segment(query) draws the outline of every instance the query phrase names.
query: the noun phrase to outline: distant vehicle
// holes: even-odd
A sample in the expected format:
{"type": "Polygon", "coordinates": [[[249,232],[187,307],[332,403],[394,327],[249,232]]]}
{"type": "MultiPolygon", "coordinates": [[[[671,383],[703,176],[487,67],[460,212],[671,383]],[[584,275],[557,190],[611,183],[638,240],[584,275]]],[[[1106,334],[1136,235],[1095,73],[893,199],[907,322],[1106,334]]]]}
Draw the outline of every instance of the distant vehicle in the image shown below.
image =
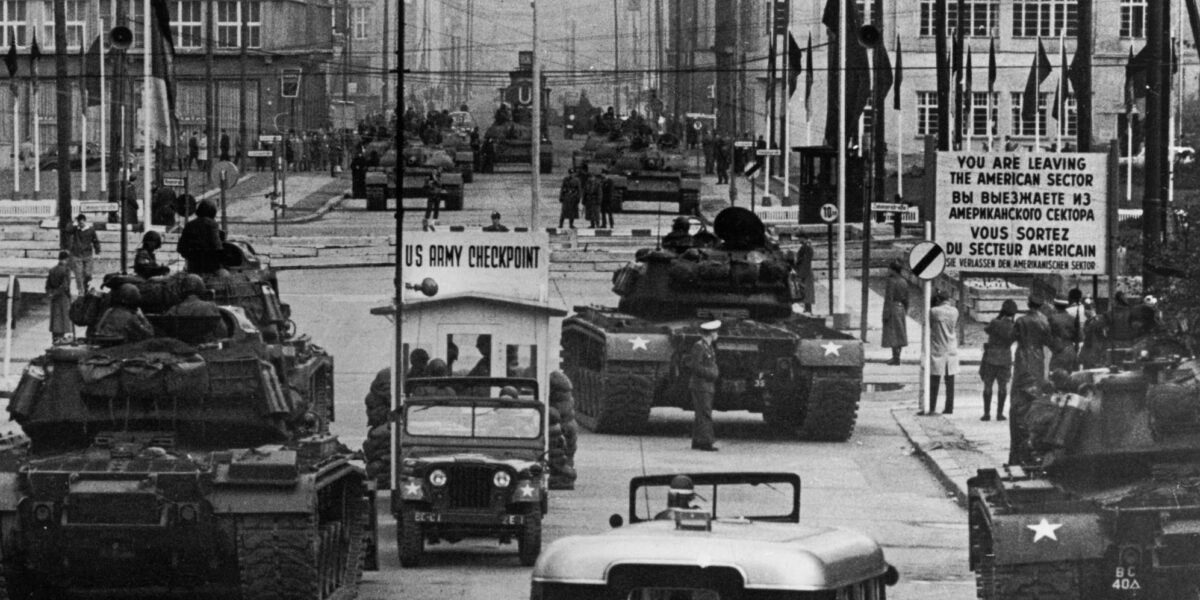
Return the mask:
{"type": "MultiPolygon", "coordinates": [[[[40,164],[40,170],[57,170],[60,163],[57,152],[57,146],[51,146],[41,155],[40,164]]],[[[99,167],[101,161],[99,144],[87,142],[87,163],[88,167],[99,167]]],[[[76,142],[71,144],[69,159],[69,169],[81,169],[82,160],[79,143],[76,142]]]]}
{"type": "Polygon", "coordinates": [[[773,600],[820,598],[885,598],[885,588],[896,583],[900,575],[885,559],[879,544],[863,533],[844,528],[800,525],[800,477],[793,473],[735,473],[689,473],[700,507],[668,508],[667,500],[678,475],[653,475],[634,478],[630,483],[628,526],[618,514],[609,518],[614,530],[602,534],[565,537],[550,544],[535,563],[531,579],[531,600],[617,599],[710,600],[730,598],[773,600]]]}

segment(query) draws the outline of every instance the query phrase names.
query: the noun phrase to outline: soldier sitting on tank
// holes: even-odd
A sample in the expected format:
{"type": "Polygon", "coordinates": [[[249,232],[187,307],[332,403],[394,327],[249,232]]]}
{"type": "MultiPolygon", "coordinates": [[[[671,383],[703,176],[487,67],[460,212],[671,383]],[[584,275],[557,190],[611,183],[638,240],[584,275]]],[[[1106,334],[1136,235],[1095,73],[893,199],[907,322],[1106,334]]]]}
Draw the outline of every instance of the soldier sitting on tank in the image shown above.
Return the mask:
{"type": "Polygon", "coordinates": [[[655,515],[654,520],[672,520],[676,511],[681,509],[685,510],[696,509],[692,504],[696,496],[692,480],[687,475],[677,475],[671,480],[668,492],[667,508],[655,515]]]}
{"type": "Polygon", "coordinates": [[[126,283],[120,285],[112,294],[112,306],[101,316],[90,335],[98,342],[123,343],[141,341],[154,336],[154,329],[139,308],[141,297],[138,288],[132,284],[126,283]]]}
{"type": "Polygon", "coordinates": [[[663,248],[681,254],[694,246],[694,241],[693,237],[690,233],[690,223],[687,217],[680,216],[675,218],[671,230],[663,239],[662,244],[663,248]]]}
{"type": "Polygon", "coordinates": [[[222,317],[222,313],[215,303],[201,298],[209,291],[202,278],[194,274],[188,274],[184,279],[181,285],[181,292],[185,298],[180,302],[169,309],[163,314],[173,317],[191,317],[207,319],[212,323],[212,327],[202,331],[192,331],[185,334],[188,339],[181,340],[190,343],[205,343],[214,342],[228,337],[229,333],[222,317]]]}
{"type": "Polygon", "coordinates": [[[154,252],[162,246],[162,238],[160,233],[156,231],[149,231],[144,234],[142,244],[135,253],[134,264],[134,272],[141,277],[146,278],[165,275],[170,271],[169,267],[158,265],[154,252]]]}
{"type": "Polygon", "coordinates": [[[220,273],[224,271],[221,259],[223,251],[223,245],[220,229],[216,221],[217,207],[213,201],[207,199],[201,201],[196,209],[196,217],[185,225],[177,245],[177,250],[186,261],[187,271],[193,273],[220,273]]]}

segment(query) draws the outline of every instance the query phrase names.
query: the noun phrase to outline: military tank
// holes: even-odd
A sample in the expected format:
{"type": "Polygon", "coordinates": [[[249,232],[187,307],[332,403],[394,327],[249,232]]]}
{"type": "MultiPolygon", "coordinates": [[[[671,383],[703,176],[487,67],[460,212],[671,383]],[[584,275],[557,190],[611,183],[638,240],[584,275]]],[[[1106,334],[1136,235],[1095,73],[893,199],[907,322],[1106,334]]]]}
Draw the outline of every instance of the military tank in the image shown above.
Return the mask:
{"type": "Polygon", "coordinates": [[[1174,353],[1183,347],[1153,340],[1140,344],[1132,359],[1107,368],[1092,369],[1056,378],[1055,389],[1046,391],[1034,402],[1024,423],[1030,429],[1030,463],[983,469],[968,481],[970,568],[975,572],[979,599],[1119,599],[1148,598],[1174,600],[1200,595],[1200,362],[1174,353]]]}
{"type": "Polygon", "coordinates": [[[823,320],[796,314],[792,304],[803,301],[802,279],[795,273],[792,257],[767,243],[762,222],[746,208],[728,207],[714,220],[714,235],[705,230],[683,244],[637,251],[636,261],[619,269],[614,276],[614,292],[621,296],[617,307],[578,306],[562,325],[562,357],[564,369],[574,385],[577,419],[598,432],[629,433],[643,430],[655,405],[691,409],[683,358],[699,336],[699,322],[716,318],[725,323],[715,349],[721,374],[714,397],[715,411],[744,410],[761,413],[768,425],[803,439],[841,441],[852,435],[861,389],[864,355],[861,341],[825,326],[823,320]]]}
{"type": "MultiPolygon", "coordinates": [[[[510,114],[507,110],[498,110],[493,123],[486,131],[481,149],[481,172],[494,173],[497,165],[529,165],[532,161],[532,143],[533,129],[528,109],[519,107],[510,114]]],[[[551,173],[553,169],[553,150],[549,137],[543,133],[541,138],[538,161],[540,173],[545,174],[551,173]]]]}
{"type": "Polygon", "coordinates": [[[678,139],[671,135],[660,135],[654,144],[645,143],[645,137],[633,135],[629,127],[619,131],[605,132],[592,132],[581,149],[573,154],[573,162],[577,168],[586,165],[590,173],[600,173],[612,182],[612,206],[614,212],[622,212],[624,202],[639,201],[677,204],[679,214],[699,215],[700,173],[690,169],[685,156],[679,150],[678,139]]]}
{"type": "MultiPolygon", "coordinates": [[[[247,600],[289,598],[321,599],[353,597],[366,559],[373,557],[373,488],[349,451],[328,431],[333,415],[333,358],[307,337],[292,332],[286,306],[278,302],[270,270],[234,269],[224,277],[209,276],[207,287],[220,304],[220,317],[181,317],[156,312],[170,292],[170,277],[139,283],[158,294],[142,303],[156,336],[137,342],[92,338],[50,348],[26,367],[8,410],[32,442],[26,450],[5,452],[0,463],[0,547],[3,553],[0,598],[56,598],[79,594],[134,596],[199,595],[247,600]],[[226,335],[214,339],[211,333],[223,325],[226,335]]],[[[109,280],[124,294],[128,279],[109,280]]]]}
{"type": "MultiPolygon", "coordinates": [[[[407,141],[401,154],[404,161],[403,184],[400,190],[402,198],[426,198],[425,184],[430,176],[437,174],[444,191],[444,200],[442,208],[446,210],[462,210],[464,198],[464,175],[457,170],[455,159],[447,149],[437,146],[428,146],[416,140],[407,141]]],[[[381,152],[378,168],[380,173],[391,174],[395,172],[395,152],[381,152]]],[[[389,195],[394,198],[395,190],[389,190],[389,195]]],[[[368,184],[372,170],[368,168],[368,184]]]]}
{"type": "Polygon", "coordinates": [[[471,135],[475,128],[475,123],[470,113],[462,110],[450,112],[450,116],[452,124],[450,128],[441,130],[441,147],[453,158],[456,170],[461,174],[464,183],[472,183],[474,179],[474,172],[476,160],[475,151],[471,142],[471,135]]]}

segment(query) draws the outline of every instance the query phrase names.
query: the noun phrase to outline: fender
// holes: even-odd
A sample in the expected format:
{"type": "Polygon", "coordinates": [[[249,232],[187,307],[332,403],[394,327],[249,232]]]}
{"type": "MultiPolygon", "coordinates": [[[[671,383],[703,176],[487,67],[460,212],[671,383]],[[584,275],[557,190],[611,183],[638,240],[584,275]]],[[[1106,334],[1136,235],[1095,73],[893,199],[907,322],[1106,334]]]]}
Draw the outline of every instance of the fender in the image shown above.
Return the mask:
{"type": "Polygon", "coordinates": [[[996,565],[1091,560],[1102,559],[1110,542],[1102,532],[1099,515],[1082,513],[1035,513],[1037,514],[991,515],[991,529],[996,565]]]}
{"type": "Polygon", "coordinates": [[[617,334],[609,333],[605,337],[605,354],[607,360],[626,362],[644,362],[667,363],[674,352],[669,335],[665,334],[643,333],[636,334],[628,333],[617,334]]]}
{"type": "Polygon", "coordinates": [[[796,352],[796,356],[800,364],[805,367],[862,367],[864,360],[864,355],[862,342],[854,339],[804,339],[799,342],[796,352]]]}

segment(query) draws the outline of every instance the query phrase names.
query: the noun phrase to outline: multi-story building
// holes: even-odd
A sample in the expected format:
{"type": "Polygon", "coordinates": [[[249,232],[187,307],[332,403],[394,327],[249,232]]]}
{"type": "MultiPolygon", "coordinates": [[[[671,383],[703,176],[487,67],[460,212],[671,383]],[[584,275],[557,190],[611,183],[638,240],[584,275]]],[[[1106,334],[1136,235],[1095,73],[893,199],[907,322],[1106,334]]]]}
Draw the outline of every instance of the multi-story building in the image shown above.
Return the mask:
{"type": "Polygon", "coordinates": [[[387,113],[395,109],[397,77],[388,72],[396,67],[397,19],[398,1],[394,0],[339,0],[339,4],[349,5],[349,41],[344,50],[349,76],[344,90],[338,86],[331,88],[331,95],[335,100],[342,99],[341,93],[345,92],[347,101],[354,102],[359,114],[363,116],[380,112],[387,113]]]}

